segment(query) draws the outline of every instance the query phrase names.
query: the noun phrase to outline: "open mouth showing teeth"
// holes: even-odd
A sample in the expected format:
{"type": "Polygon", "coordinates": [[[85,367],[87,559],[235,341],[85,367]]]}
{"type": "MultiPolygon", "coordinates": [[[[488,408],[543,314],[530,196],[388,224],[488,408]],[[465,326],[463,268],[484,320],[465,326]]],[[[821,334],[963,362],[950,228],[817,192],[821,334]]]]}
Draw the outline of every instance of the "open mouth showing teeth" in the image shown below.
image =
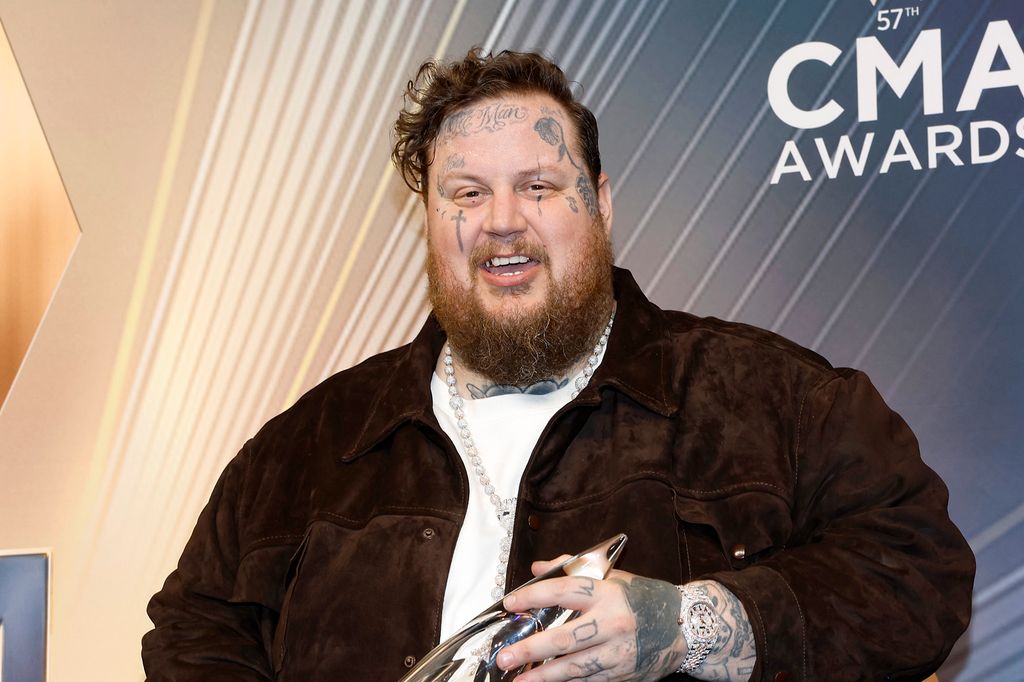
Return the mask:
{"type": "Polygon", "coordinates": [[[494,257],[486,261],[482,266],[490,273],[501,276],[512,276],[520,274],[529,268],[537,264],[537,262],[523,255],[514,255],[505,257],[494,257]]]}

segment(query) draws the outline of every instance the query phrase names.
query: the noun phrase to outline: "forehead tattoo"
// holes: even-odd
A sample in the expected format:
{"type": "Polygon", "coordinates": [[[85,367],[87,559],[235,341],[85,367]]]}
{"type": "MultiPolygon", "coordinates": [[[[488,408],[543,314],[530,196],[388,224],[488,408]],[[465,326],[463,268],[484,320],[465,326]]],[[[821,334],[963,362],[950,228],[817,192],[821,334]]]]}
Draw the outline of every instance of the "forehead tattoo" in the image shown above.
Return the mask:
{"type": "Polygon", "coordinates": [[[478,106],[470,107],[450,114],[443,122],[441,128],[441,136],[445,138],[469,136],[481,132],[494,132],[523,121],[528,117],[529,109],[506,100],[478,106]]]}
{"type": "Polygon", "coordinates": [[[465,160],[463,154],[459,153],[453,153],[446,158],[441,170],[441,175],[447,174],[453,170],[460,169],[465,166],[465,160]]]}
{"type": "Polygon", "coordinates": [[[539,107],[541,113],[548,117],[552,117],[560,119],[564,119],[563,118],[562,112],[557,109],[543,105],[539,107]]]}

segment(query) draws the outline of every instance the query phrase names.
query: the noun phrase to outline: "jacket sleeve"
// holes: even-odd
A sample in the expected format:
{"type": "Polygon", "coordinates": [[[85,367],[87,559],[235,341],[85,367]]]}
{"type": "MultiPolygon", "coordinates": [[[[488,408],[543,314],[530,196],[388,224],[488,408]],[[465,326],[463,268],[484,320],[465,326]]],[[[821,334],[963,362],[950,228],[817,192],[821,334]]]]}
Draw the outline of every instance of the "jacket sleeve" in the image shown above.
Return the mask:
{"type": "Polygon", "coordinates": [[[170,574],[161,590],[151,600],[147,612],[156,627],[143,637],[142,657],[149,682],[178,682],[215,680],[229,682],[250,682],[273,679],[266,642],[273,629],[265,609],[259,605],[235,599],[240,558],[238,513],[248,451],[244,448],[222,474],[180,558],[177,569],[170,574]]]}
{"type": "Polygon", "coordinates": [[[873,680],[922,679],[937,669],[969,622],[971,591],[975,566],[973,554],[947,514],[948,491],[938,476],[921,461],[916,438],[899,415],[891,411],[863,373],[841,370],[808,393],[801,408],[794,457],[794,532],[787,547],[745,569],[704,576],[725,585],[743,601],[754,631],[758,661],[751,680],[873,680]]]}

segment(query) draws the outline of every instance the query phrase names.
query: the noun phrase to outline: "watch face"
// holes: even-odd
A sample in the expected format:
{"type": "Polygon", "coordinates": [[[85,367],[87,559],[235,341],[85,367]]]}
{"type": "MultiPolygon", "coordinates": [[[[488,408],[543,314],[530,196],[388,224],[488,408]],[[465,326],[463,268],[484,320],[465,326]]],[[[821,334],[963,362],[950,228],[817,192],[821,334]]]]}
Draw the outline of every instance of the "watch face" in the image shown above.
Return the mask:
{"type": "Polygon", "coordinates": [[[718,618],[711,605],[706,602],[696,602],[690,606],[689,612],[688,625],[693,635],[700,640],[711,640],[716,636],[718,627],[718,618]]]}

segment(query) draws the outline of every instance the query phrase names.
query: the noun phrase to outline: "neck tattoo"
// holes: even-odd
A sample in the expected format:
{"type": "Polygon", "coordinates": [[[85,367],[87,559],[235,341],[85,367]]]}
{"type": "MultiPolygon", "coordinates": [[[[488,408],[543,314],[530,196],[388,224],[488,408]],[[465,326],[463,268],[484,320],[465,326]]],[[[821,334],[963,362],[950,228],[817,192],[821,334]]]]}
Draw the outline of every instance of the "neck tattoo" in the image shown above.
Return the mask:
{"type": "MultiPolygon", "coordinates": [[[[496,516],[505,534],[500,540],[499,547],[498,564],[491,595],[497,602],[504,595],[505,581],[513,531],[517,497],[502,499],[489,478],[469,428],[464,409],[464,400],[458,393],[453,358],[450,345],[445,343],[443,363],[449,395],[449,405],[453,411],[457,421],[459,436],[480,486],[494,508],[496,516]]],[[[588,384],[600,360],[601,353],[608,341],[614,318],[614,311],[581,371],[574,379],[571,398],[575,399],[588,384]]]]}

